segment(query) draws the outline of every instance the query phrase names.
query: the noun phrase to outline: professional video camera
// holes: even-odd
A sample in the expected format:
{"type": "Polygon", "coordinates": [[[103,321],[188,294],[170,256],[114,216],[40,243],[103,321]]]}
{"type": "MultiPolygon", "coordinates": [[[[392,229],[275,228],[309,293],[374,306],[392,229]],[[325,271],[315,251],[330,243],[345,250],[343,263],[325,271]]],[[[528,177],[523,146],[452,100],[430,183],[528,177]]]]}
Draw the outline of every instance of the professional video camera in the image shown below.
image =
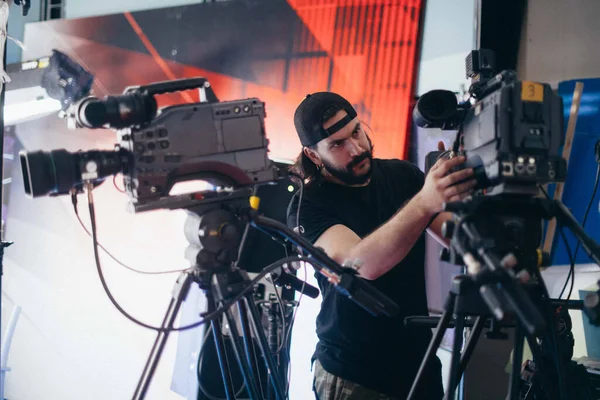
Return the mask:
{"type": "Polygon", "coordinates": [[[136,211],[145,211],[171,204],[174,200],[167,201],[171,189],[177,182],[195,179],[203,179],[217,186],[239,186],[272,182],[278,179],[277,167],[267,156],[267,140],[264,126],[265,112],[264,103],[256,98],[218,102],[207,80],[203,78],[193,78],[126,88],[122,96],[109,96],[103,100],[88,96],[67,109],[68,122],[74,128],[116,128],[119,142],[114,151],[81,151],[73,154],[65,150],[41,151],[20,154],[26,193],[33,197],[48,195],[54,196],[68,193],[74,188],[80,189],[84,180],[96,182],[119,172],[123,173],[126,191],[132,200],[136,211]],[[211,102],[182,104],[165,108],[158,113],[155,95],[193,89],[204,89],[211,102]]]}
{"type": "Polygon", "coordinates": [[[76,210],[76,195],[87,190],[95,257],[101,281],[108,296],[118,310],[133,322],[159,332],[134,394],[134,399],[144,399],[170,331],[188,329],[210,321],[227,399],[234,398],[235,392],[228,372],[229,368],[221,336],[221,316],[225,314],[231,334],[234,353],[250,399],[259,399],[255,361],[264,359],[275,398],[283,400],[285,395],[284,377],[273,371],[280,371],[270,350],[251,291],[263,277],[284,265],[306,262],[328,278],[340,292],[373,315],[396,315],[398,306],[365,281],[356,277],[354,269],[342,267],[284,224],[261,215],[258,210],[259,200],[255,195],[256,186],[274,183],[284,175],[268,157],[268,142],[265,132],[265,105],[257,98],[219,102],[206,79],[200,77],[126,88],[123,95],[103,98],[87,97],[72,104],[65,114],[70,126],[76,128],[116,128],[119,142],[114,151],[91,150],[72,153],[64,150],[21,152],[20,157],[26,193],[29,197],[71,195],[76,210]],[[190,245],[185,254],[193,267],[182,272],[174,287],[173,295],[161,327],[153,327],[136,320],[118,305],[108,289],[100,267],[92,191],[107,177],[121,172],[135,213],[158,209],[184,209],[189,215],[183,228],[190,245]],[[256,228],[304,256],[290,256],[266,267],[251,281],[238,260],[250,227],[256,228]],[[208,308],[201,321],[184,327],[174,328],[174,321],[192,283],[196,283],[206,293],[208,308]],[[155,95],[200,88],[203,102],[172,105],[158,111],[155,95]],[[211,183],[217,189],[178,195],[170,195],[175,182],[201,180],[211,183]],[[256,359],[250,339],[256,337],[262,357],[256,359]],[[237,304],[237,319],[230,309],[237,304]],[[238,320],[243,333],[239,336],[238,320]]]}
{"type": "Polygon", "coordinates": [[[445,90],[433,90],[421,96],[414,109],[413,116],[416,124],[422,127],[458,131],[451,150],[443,153],[433,152],[426,157],[428,167],[439,157],[466,156],[465,168],[474,168],[477,181],[477,189],[487,189],[487,194],[517,193],[531,194],[537,191],[537,185],[553,182],[563,182],[566,178],[566,162],[558,153],[563,140],[563,99],[547,84],[528,81],[518,81],[514,71],[504,71],[494,76],[494,52],[484,49],[470,52],[466,60],[467,77],[472,79],[469,99],[459,104],[455,93],[445,90]]]}
{"type": "Polygon", "coordinates": [[[415,123],[422,127],[457,131],[456,138],[449,151],[429,153],[426,158],[426,170],[441,157],[448,158],[464,155],[467,161],[460,168],[473,168],[477,182],[473,195],[461,201],[446,204],[445,211],[453,212],[453,219],[444,223],[443,234],[450,242],[449,248],[442,251],[442,260],[466,267],[465,273],[454,278],[444,311],[409,397],[413,396],[422,374],[449,326],[455,326],[451,368],[447,388],[448,398],[452,398],[483,328],[491,322],[490,338],[506,337],[500,333],[501,324],[515,326],[515,343],[508,399],[520,399],[523,386],[527,384],[534,399],[580,399],[572,384],[573,368],[559,353],[559,336],[556,331],[556,313],[538,267],[548,265],[549,257],[539,250],[543,234],[543,219],[557,218],[558,222],[572,230],[595,262],[600,264],[600,246],[590,238],[563,204],[540,196],[542,184],[561,182],[566,179],[566,162],[558,153],[563,141],[563,102],[548,84],[518,80],[513,70],[494,74],[494,52],[482,49],[471,52],[466,60],[467,77],[472,79],[468,99],[459,104],[454,93],[444,90],[433,90],[420,97],[413,112],[415,123]],[[524,338],[532,351],[536,373],[533,382],[522,379],[521,363],[524,338]],[[474,326],[468,341],[461,355],[464,326],[474,326]],[[455,322],[449,321],[454,314],[455,322]]]}

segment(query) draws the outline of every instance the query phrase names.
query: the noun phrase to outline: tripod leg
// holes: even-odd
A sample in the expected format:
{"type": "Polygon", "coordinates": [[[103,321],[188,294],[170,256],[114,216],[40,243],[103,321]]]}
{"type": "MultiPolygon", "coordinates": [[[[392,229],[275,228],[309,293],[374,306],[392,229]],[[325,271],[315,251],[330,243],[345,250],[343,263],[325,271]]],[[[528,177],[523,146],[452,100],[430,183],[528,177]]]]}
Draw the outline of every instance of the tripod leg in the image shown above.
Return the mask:
{"type": "Polygon", "coordinates": [[[530,348],[532,352],[535,364],[536,372],[543,387],[542,390],[548,400],[556,400],[557,398],[556,393],[560,392],[556,388],[552,383],[548,374],[547,365],[545,365],[542,353],[540,348],[534,336],[525,331],[524,332],[530,348]]]}
{"type": "Polygon", "coordinates": [[[169,335],[169,329],[172,328],[182,302],[187,295],[192,279],[190,274],[186,272],[180,275],[176,283],[174,293],[168,307],[161,326],[162,330],[158,332],[157,337],[154,343],[133,396],[133,400],[144,399],[165,346],[169,335]]]}
{"type": "Polygon", "coordinates": [[[232,341],[234,352],[243,376],[244,382],[249,394],[250,399],[260,399],[256,385],[256,381],[252,373],[247,359],[243,356],[243,345],[240,341],[239,333],[238,332],[235,319],[230,309],[226,313],[227,319],[232,337],[232,341]]]}
{"type": "Polygon", "coordinates": [[[466,345],[460,360],[459,377],[459,382],[462,377],[471,356],[474,350],[478,340],[485,325],[485,320],[483,316],[478,316],[476,320],[466,345]]]}
{"type": "Polygon", "coordinates": [[[520,399],[520,381],[524,342],[524,338],[523,327],[517,319],[515,330],[514,348],[513,355],[511,371],[509,387],[509,396],[510,400],[516,399],[520,399]]]}
{"type": "Polygon", "coordinates": [[[246,310],[244,302],[237,302],[238,311],[240,318],[241,325],[242,331],[242,336],[251,374],[254,379],[258,383],[261,393],[265,397],[263,392],[262,383],[258,367],[256,360],[256,356],[252,340],[252,335],[250,331],[246,310]]]}
{"type": "Polygon", "coordinates": [[[268,343],[261,325],[257,309],[251,294],[250,294],[243,297],[250,312],[250,317],[258,342],[261,351],[266,363],[270,380],[271,380],[272,385],[275,392],[276,399],[281,400],[285,400],[285,390],[278,376],[278,369],[273,356],[269,349],[268,343]]]}
{"type": "MultiPolygon", "coordinates": [[[[271,302],[268,307],[267,311],[269,324],[268,325],[268,343],[270,352],[275,355],[275,359],[276,363],[279,367],[278,372],[278,376],[282,377],[281,368],[282,366],[279,359],[279,355],[276,355],[278,347],[278,325],[277,321],[278,313],[277,307],[279,307],[278,303],[271,302]]],[[[266,400],[274,400],[274,394],[270,385],[267,385],[267,391],[266,400]]],[[[285,331],[282,336],[283,336],[282,341],[284,340],[285,336],[285,331]]]]}
{"type": "MultiPolygon", "coordinates": [[[[235,399],[235,391],[232,380],[230,376],[230,370],[226,355],[226,350],[222,339],[223,339],[220,322],[220,318],[211,321],[211,327],[218,360],[224,385],[225,394],[227,400],[231,400],[235,399]]],[[[213,299],[209,292],[206,292],[206,295],[208,303],[208,309],[210,313],[215,310],[215,304],[213,299]]]]}
{"type": "Polygon", "coordinates": [[[437,326],[435,334],[430,343],[416,376],[412,386],[407,400],[412,400],[416,394],[416,391],[426,368],[435,355],[438,348],[442,340],[453,312],[454,304],[456,295],[451,292],[446,301],[445,310],[437,326]]]}
{"type": "Polygon", "coordinates": [[[465,321],[465,314],[457,314],[455,322],[454,334],[453,349],[452,353],[451,366],[448,379],[447,391],[445,396],[445,400],[454,399],[455,391],[460,379],[459,371],[460,369],[460,357],[463,340],[463,336],[465,321]]]}

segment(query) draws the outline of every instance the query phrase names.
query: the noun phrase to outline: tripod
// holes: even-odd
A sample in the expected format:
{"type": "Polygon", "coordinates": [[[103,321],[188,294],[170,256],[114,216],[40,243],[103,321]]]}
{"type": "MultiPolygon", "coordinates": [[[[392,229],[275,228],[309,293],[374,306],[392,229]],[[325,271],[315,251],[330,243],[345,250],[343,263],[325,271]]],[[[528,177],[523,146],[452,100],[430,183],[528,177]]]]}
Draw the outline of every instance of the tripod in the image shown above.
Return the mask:
{"type": "MultiPolygon", "coordinates": [[[[258,372],[253,361],[255,357],[252,341],[251,329],[255,336],[263,359],[265,363],[275,399],[282,400],[286,397],[284,387],[277,373],[278,369],[261,325],[260,318],[252,293],[249,289],[251,282],[246,272],[234,266],[243,230],[241,224],[234,214],[218,208],[208,211],[201,207],[202,215],[191,212],[185,227],[186,235],[192,244],[204,246],[196,252],[194,268],[180,274],[173,291],[173,295],[162,324],[163,330],[158,333],[134,394],[133,399],[143,399],[147,392],[175,319],[192,283],[197,283],[207,296],[208,315],[213,314],[219,305],[234,304],[239,318],[242,336],[238,330],[235,315],[231,308],[224,311],[229,326],[235,358],[240,369],[250,399],[260,399],[258,385],[258,372]]],[[[229,366],[226,358],[220,323],[214,317],[211,321],[211,327],[227,400],[235,398],[233,384],[229,375],[229,366]]]]}
{"type": "Polygon", "coordinates": [[[445,399],[452,399],[482,331],[486,319],[492,319],[492,335],[498,337],[498,322],[511,320],[515,325],[514,349],[508,396],[509,400],[520,399],[521,365],[524,338],[526,339],[533,355],[535,368],[539,373],[530,391],[545,396],[535,398],[566,399],[563,370],[558,362],[554,365],[545,361],[537,339],[543,337],[545,343],[552,343],[557,354],[556,334],[549,311],[550,298],[538,270],[542,254],[536,250],[541,240],[541,220],[555,217],[563,224],[570,228],[582,242],[583,246],[597,263],[600,259],[600,247],[590,239],[562,203],[538,198],[518,196],[478,196],[462,202],[448,204],[445,210],[455,212],[456,219],[444,227],[444,235],[451,239],[449,251],[443,253],[442,259],[459,265],[466,264],[468,274],[456,276],[444,307],[444,311],[413,384],[408,398],[413,399],[424,372],[440,344],[453,314],[456,315],[451,365],[445,399]],[[460,350],[463,344],[463,333],[467,316],[477,316],[471,335],[461,356],[460,350]],[[527,284],[523,283],[530,275],[532,279],[527,284]]]}
{"type": "MultiPolygon", "coordinates": [[[[413,399],[427,367],[433,358],[443,339],[446,330],[450,327],[454,326],[454,333],[450,368],[445,399],[453,399],[457,388],[484,328],[488,324],[491,329],[485,336],[490,339],[507,339],[507,335],[500,330],[502,326],[515,326],[513,365],[510,381],[509,392],[509,399],[515,399],[519,390],[520,370],[520,364],[517,360],[522,359],[523,349],[523,340],[526,335],[520,322],[502,324],[490,314],[477,289],[477,284],[469,275],[458,275],[453,279],[451,291],[446,299],[443,313],[438,322],[434,336],[431,341],[410,392],[408,399],[413,399]],[[467,325],[473,326],[465,347],[462,352],[464,330],[467,325]],[[476,317],[474,323],[469,322],[469,317],[476,317]],[[450,321],[453,314],[456,316],[454,322],[450,321]]],[[[550,383],[546,380],[543,387],[550,387],[550,383]]],[[[538,348],[529,343],[533,350],[538,348]]],[[[542,378],[546,379],[547,374],[542,374],[542,378]]],[[[541,353],[536,354],[541,360],[541,353]]],[[[527,336],[528,342],[531,337],[527,336]]],[[[418,321],[411,322],[418,324],[418,321]]]]}

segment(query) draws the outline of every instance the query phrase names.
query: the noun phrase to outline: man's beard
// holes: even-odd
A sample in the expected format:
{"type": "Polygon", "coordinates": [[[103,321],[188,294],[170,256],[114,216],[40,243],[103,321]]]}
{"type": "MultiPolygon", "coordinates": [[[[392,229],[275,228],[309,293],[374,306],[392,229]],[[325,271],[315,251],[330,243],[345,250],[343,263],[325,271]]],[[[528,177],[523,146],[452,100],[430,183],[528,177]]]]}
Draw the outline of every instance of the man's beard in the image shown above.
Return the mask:
{"type": "Polygon", "coordinates": [[[336,178],[343,183],[347,185],[360,185],[366,183],[370,178],[372,173],[373,167],[372,163],[373,159],[372,151],[366,151],[358,156],[344,168],[340,168],[331,164],[323,159],[321,160],[324,168],[330,175],[336,178]],[[365,174],[358,176],[354,174],[353,167],[357,165],[365,159],[369,159],[369,169],[365,174]]]}

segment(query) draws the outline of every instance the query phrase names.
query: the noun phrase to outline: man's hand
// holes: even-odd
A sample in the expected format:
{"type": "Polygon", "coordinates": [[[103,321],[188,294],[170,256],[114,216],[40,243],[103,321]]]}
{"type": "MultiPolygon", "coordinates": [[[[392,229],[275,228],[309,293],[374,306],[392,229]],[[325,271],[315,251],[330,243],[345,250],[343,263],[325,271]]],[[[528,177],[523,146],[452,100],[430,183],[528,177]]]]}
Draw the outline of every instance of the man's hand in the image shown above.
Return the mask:
{"type": "MultiPolygon", "coordinates": [[[[473,173],[473,168],[465,169],[455,172],[449,173],[451,169],[457,167],[465,162],[465,157],[462,156],[449,159],[439,159],[430,169],[426,177],[424,185],[420,192],[417,194],[419,202],[425,211],[432,215],[443,211],[445,203],[461,200],[469,195],[477,183],[475,179],[472,179],[473,173]]],[[[444,151],[444,146],[441,141],[438,145],[438,150],[444,151]]]]}

